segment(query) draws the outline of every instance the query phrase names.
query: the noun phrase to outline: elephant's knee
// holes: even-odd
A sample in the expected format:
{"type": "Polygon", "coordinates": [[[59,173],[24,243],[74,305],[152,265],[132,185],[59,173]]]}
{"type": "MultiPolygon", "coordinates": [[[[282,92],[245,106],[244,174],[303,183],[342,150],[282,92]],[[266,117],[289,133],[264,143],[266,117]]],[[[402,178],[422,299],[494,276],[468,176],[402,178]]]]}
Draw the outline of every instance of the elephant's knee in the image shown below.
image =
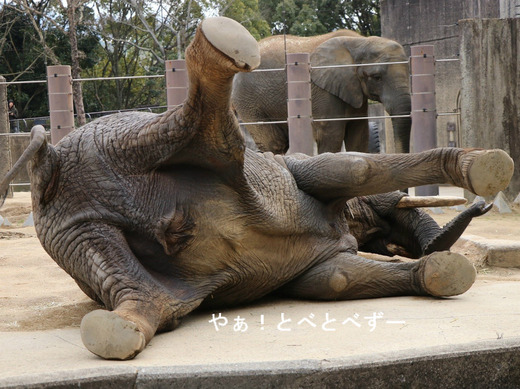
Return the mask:
{"type": "Polygon", "coordinates": [[[345,290],[347,286],[347,279],[345,275],[344,275],[340,272],[336,270],[330,277],[328,284],[329,286],[334,292],[339,293],[345,290]]]}

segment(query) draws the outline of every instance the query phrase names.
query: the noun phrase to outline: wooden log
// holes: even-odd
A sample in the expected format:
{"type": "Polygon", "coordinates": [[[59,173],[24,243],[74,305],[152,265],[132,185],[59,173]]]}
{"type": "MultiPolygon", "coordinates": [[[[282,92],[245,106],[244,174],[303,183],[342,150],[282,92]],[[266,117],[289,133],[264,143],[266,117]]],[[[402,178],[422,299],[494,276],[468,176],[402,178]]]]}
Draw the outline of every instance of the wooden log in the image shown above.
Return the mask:
{"type": "Polygon", "coordinates": [[[396,207],[401,208],[432,207],[452,206],[465,204],[468,200],[462,197],[450,196],[419,196],[417,197],[407,196],[402,198],[399,202],[396,207]]]}

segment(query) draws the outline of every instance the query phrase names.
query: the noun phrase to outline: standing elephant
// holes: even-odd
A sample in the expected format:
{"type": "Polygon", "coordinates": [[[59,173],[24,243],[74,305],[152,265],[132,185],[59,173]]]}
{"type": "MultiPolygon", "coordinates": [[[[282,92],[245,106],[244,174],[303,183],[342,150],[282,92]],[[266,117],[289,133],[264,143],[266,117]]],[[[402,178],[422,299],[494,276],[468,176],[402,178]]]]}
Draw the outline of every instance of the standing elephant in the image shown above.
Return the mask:
{"type": "MultiPolygon", "coordinates": [[[[311,73],[312,87],[312,114],[314,119],[352,117],[367,117],[368,99],[382,102],[387,112],[392,115],[410,114],[411,106],[408,63],[407,64],[380,65],[318,69],[313,69],[311,73]]],[[[352,31],[342,30],[314,37],[274,36],[261,40],[259,44],[262,62],[260,68],[285,68],[285,53],[306,52],[310,53],[311,66],[379,63],[408,61],[401,45],[394,41],[379,37],[364,37],[352,31]]],[[[239,116],[245,122],[287,120],[287,97],[286,74],[283,70],[275,72],[265,72],[241,73],[235,78],[232,100],[239,116]]],[[[346,150],[368,152],[368,119],[353,121],[313,122],[313,130],[319,153],[340,151],[344,141],[346,150]]],[[[284,154],[288,148],[288,129],[286,124],[264,125],[248,125],[247,129],[261,150],[284,154]]],[[[395,146],[395,153],[409,152],[411,118],[394,118],[393,122],[395,146]]]]}
{"type": "MultiPolygon", "coordinates": [[[[204,19],[185,55],[191,88],[184,105],[160,114],[129,112],[100,118],[70,133],[54,146],[46,143],[44,127],[33,127],[30,145],[0,185],[0,193],[5,194],[14,175],[29,161],[35,228],[44,249],[75,281],[88,296],[104,304],[107,310],[93,310],[83,318],[80,330],[83,343],[93,353],[107,359],[130,359],[139,353],[158,331],[174,330],[181,319],[199,306],[212,307],[243,304],[275,292],[306,299],[337,300],[404,295],[454,296],[465,292],[475,280],[475,268],[464,256],[444,251],[450,243],[452,233],[393,207],[403,194],[385,195],[401,187],[438,183],[458,185],[485,197],[507,187],[513,172],[513,160],[502,150],[469,150],[446,148],[411,154],[329,153],[312,157],[300,154],[283,156],[246,150],[230,100],[234,74],[256,68],[260,61],[256,40],[238,23],[227,18],[204,19]],[[369,260],[357,255],[358,241],[386,252],[397,245],[421,259],[412,262],[391,263],[369,260]],[[348,214],[362,222],[351,235],[345,209],[346,201],[359,198],[348,214]],[[396,223],[408,231],[409,240],[392,236],[392,225],[396,223]]],[[[462,229],[470,218],[486,211],[481,206],[455,224],[462,229]]]]}

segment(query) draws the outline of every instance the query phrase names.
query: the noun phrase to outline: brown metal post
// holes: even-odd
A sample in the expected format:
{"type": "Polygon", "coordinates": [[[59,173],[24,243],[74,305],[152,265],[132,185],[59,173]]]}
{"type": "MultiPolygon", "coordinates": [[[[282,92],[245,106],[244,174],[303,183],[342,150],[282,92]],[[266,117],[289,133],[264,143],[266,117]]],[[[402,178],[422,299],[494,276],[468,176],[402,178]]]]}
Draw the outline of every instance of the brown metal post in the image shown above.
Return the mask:
{"type": "MultiPolygon", "coordinates": [[[[411,92],[412,96],[411,103],[413,152],[419,152],[431,149],[437,147],[436,122],[435,79],[435,70],[434,45],[420,45],[411,47],[411,92]]],[[[439,195],[439,188],[435,185],[428,185],[415,188],[415,195],[426,196],[439,195]]]]}
{"type": "Polygon", "coordinates": [[[50,122],[51,130],[51,143],[55,144],[74,129],[74,116],[72,86],[71,67],[67,65],[47,66],[48,95],[49,99],[50,122]]]}
{"type": "Polygon", "coordinates": [[[287,55],[287,65],[288,99],[287,103],[288,111],[289,145],[288,154],[293,153],[303,153],[309,155],[314,155],[314,140],[312,128],[312,118],[310,64],[310,55],[307,53],[293,53],[287,55]]]}
{"type": "Polygon", "coordinates": [[[167,93],[167,106],[169,110],[183,103],[187,97],[188,93],[188,77],[185,60],[169,60],[165,61],[167,93]]]}

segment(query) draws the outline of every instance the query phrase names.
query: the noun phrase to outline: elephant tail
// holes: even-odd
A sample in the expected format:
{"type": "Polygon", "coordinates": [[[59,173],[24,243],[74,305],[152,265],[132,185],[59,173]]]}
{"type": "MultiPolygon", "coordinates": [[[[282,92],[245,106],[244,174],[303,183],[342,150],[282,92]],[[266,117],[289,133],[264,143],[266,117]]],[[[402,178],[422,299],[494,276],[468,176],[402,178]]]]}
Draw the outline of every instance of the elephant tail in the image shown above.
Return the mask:
{"type": "Polygon", "coordinates": [[[8,193],[9,185],[11,182],[26,165],[29,160],[31,160],[41,147],[46,143],[44,126],[36,125],[31,129],[31,139],[28,146],[14,165],[6,175],[0,182],[0,207],[3,205],[8,193]]]}

